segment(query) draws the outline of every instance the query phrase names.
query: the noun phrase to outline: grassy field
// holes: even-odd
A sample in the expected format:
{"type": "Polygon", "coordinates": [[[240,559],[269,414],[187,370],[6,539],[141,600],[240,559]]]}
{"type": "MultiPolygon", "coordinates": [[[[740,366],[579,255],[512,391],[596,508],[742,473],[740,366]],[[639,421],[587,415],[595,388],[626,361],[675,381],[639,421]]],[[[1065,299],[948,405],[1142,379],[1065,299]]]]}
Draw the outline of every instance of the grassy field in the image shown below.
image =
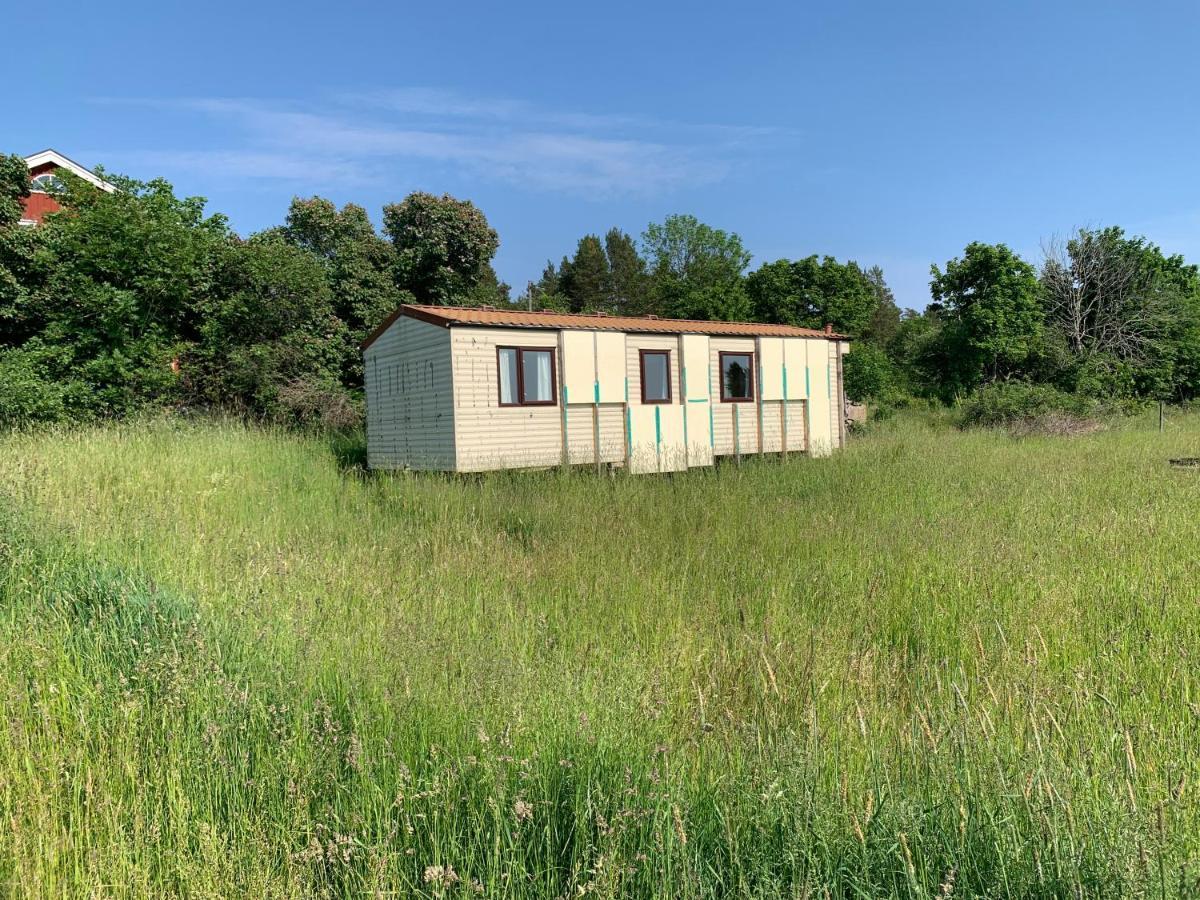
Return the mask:
{"type": "Polygon", "coordinates": [[[225,425],[160,422],[0,437],[0,892],[45,897],[972,897],[1174,897],[1200,894],[1200,472],[1170,469],[1167,457],[1200,454],[1200,417],[1177,416],[1160,435],[1147,420],[1075,439],[1023,438],[900,420],[828,460],[760,461],[668,478],[542,473],[467,477],[363,475],[327,440],[225,425]]]}

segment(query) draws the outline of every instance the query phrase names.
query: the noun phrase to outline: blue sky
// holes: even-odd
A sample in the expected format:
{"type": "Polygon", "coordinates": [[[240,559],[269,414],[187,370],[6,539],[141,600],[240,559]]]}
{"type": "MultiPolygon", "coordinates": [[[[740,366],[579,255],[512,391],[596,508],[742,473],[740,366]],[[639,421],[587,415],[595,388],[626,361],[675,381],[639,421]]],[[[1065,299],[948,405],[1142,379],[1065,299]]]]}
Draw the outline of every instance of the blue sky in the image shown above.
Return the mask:
{"type": "Polygon", "coordinates": [[[818,253],[882,266],[902,305],[920,309],[928,300],[928,265],[956,256],[969,240],[1003,241],[1035,260],[1043,240],[1079,225],[1119,224],[1200,262],[1199,4],[1069,3],[595,3],[156,3],[57,5],[0,55],[5,86],[1,150],[26,154],[51,146],[83,163],[142,178],[166,176],[181,194],[204,196],[244,234],[279,223],[291,197],[318,195],[361,204],[378,220],[381,206],[417,189],[468,197],[481,207],[502,238],[495,268],[516,289],[573,248],[580,235],[617,225],[638,236],[649,222],[679,211],[740,234],[759,262],[818,253]]]}

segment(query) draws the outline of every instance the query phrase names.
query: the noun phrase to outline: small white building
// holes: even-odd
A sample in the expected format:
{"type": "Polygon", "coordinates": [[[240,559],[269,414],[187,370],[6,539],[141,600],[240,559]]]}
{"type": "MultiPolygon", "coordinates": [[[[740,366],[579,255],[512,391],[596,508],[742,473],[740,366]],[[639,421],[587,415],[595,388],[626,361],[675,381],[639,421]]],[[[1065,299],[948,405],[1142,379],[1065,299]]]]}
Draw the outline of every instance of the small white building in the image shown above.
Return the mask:
{"type": "Polygon", "coordinates": [[[844,334],[780,325],[470,308],[406,305],[399,308],[364,343],[369,466],[381,469],[405,468],[462,472],[569,464],[618,465],[635,472],[662,472],[711,465],[715,457],[765,453],[824,455],[845,444],[841,359],[850,346],[844,334]]]}

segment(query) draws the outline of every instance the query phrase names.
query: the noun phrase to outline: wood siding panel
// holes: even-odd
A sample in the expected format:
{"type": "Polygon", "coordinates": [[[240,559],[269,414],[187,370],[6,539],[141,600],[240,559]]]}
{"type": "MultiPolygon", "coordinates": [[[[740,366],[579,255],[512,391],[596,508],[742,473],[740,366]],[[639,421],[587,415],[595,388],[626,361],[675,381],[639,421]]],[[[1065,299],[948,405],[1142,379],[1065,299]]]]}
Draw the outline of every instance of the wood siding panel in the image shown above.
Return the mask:
{"type": "MultiPolygon", "coordinates": [[[[567,406],[567,425],[569,462],[573,464],[592,464],[595,460],[595,424],[592,404],[582,405],[567,406]]],[[[625,447],[623,404],[600,404],[598,411],[600,442],[600,459],[602,463],[624,461],[625,447]]]]}
{"type": "Polygon", "coordinates": [[[670,375],[672,403],[678,403],[682,393],[680,379],[679,340],[678,335],[657,335],[629,334],[626,338],[625,363],[629,403],[633,405],[641,405],[642,392],[639,350],[643,349],[669,351],[670,375]]]}
{"type": "Polygon", "coordinates": [[[832,418],[831,428],[836,447],[840,448],[845,446],[846,440],[845,401],[843,377],[843,357],[848,347],[847,342],[835,341],[829,342],[831,357],[831,371],[833,378],[833,400],[831,412],[832,418]]]}
{"type": "Polygon", "coordinates": [[[777,453],[783,451],[783,401],[763,401],[762,409],[763,453],[777,453]]]}
{"type": "Polygon", "coordinates": [[[455,464],[453,389],[450,330],[402,316],[366,350],[364,356],[367,411],[368,465],[372,468],[387,469],[406,468],[436,470],[452,470],[455,464]]]}
{"type": "Polygon", "coordinates": [[[807,412],[805,399],[787,402],[787,420],[788,452],[807,452],[807,412]]]}
{"type": "Polygon", "coordinates": [[[596,364],[599,386],[599,403],[604,404],[612,403],[619,404],[625,403],[626,373],[626,337],[624,333],[599,332],[595,334],[596,340],[596,364]]]}
{"type": "MultiPolygon", "coordinates": [[[[595,460],[597,442],[593,416],[594,380],[587,402],[562,406],[563,364],[559,332],[537,329],[478,327],[444,328],[402,316],[365,351],[369,466],[376,467],[477,471],[489,469],[554,466],[562,463],[565,408],[568,462],[588,465],[595,460]],[[497,356],[499,346],[545,347],[554,351],[559,390],[556,406],[499,407],[497,356]]],[[[790,338],[760,354],[755,366],[786,364],[788,401],[777,399],[748,403],[721,403],[719,353],[759,351],[755,338],[606,333],[607,384],[602,384],[602,399],[628,396],[630,411],[627,421],[623,402],[602,402],[598,409],[600,462],[623,464],[627,450],[626,421],[632,422],[632,442],[655,455],[633,469],[663,471],[683,467],[674,457],[684,452],[690,465],[709,464],[709,445],[717,456],[758,453],[760,420],[763,452],[782,451],[786,409],[787,451],[824,455],[845,444],[841,371],[847,343],[813,338],[790,338]],[[641,405],[640,349],[669,351],[672,403],[660,406],[656,422],[652,406],[641,405]],[[695,404],[688,404],[683,390],[682,365],[687,340],[690,382],[699,357],[707,358],[707,403],[702,386],[690,385],[695,404]]],[[[773,395],[774,375],[755,381],[773,395]]]]}
{"type": "Polygon", "coordinates": [[[787,338],[784,341],[784,363],[786,374],[786,391],[788,400],[806,399],[808,394],[808,386],[805,375],[807,364],[808,343],[805,339],[787,338]]]}
{"type": "MultiPolygon", "coordinates": [[[[457,327],[451,329],[456,388],[454,397],[457,462],[458,471],[479,471],[508,468],[544,467],[562,464],[563,416],[561,389],[555,406],[499,407],[497,349],[502,346],[543,347],[555,350],[555,365],[561,387],[562,371],[558,332],[536,329],[470,328],[457,327]]],[[[592,407],[590,403],[567,406],[568,461],[590,464],[594,459],[592,407]]],[[[600,406],[601,462],[623,462],[625,456],[624,423],[620,404],[600,406]]]]}
{"type": "Polygon", "coordinates": [[[714,338],[710,339],[710,392],[713,415],[713,439],[715,456],[758,453],[758,403],[731,403],[721,401],[720,352],[755,353],[756,343],[752,338],[714,338]]]}
{"type": "Polygon", "coordinates": [[[711,466],[714,460],[712,442],[710,351],[708,336],[685,334],[680,336],[682,368],[681,380],[684,384],[684,420],[686,431],[688,462],[690,466],[711,466]]]}
{"type": "Polygon", "coordinates": [[[810,387],[809,396],[809,453],[814,456],[824,456],[829,454],[835,446],[834,431],[831,427],[833,420],[831,413],[832,401],[832,385],[830,379],[830,368],[829,341],[818,339],[807,340],[807,361],[810,387]]]}
{"type": "Polygon", "coordinates": [[[779,401],[784,399],[784,379],[783,374],[785,358],[784,339],[765,337],[758,340],[760,356],[758,361],[759,379],[759,398],[764,401],[779,401]]]}

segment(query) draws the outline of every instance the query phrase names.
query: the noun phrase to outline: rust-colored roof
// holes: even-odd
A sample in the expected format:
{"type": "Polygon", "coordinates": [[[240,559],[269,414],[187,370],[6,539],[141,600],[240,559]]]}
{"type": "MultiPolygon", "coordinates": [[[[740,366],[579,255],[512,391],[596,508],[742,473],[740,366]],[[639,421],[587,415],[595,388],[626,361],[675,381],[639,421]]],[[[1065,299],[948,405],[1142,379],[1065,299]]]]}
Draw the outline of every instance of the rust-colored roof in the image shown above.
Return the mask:
{"type": "Polygon", "coordinates": [[[654,316],[629,316],[531,311],[485,307],[461,307],[418,305],[403,305],[390,315],[362,344],[364,351],[402,315],[444,327],[459,325],[551,329],[556,330],[571,329],[670,334],[689,333],[723,336],[817,337],[835,340],[847,340],[848,336],[831,331],[776,324],[659,318],[654,316]]]}

